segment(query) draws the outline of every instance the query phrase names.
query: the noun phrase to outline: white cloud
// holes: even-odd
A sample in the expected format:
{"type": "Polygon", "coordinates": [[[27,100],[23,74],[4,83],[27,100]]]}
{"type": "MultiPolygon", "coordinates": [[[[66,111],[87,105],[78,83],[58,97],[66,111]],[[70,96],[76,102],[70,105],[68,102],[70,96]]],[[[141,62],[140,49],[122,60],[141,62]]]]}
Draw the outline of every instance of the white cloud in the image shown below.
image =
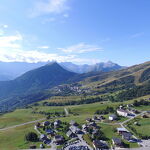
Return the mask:
{"type": "Polygon", "coordinates": [[[0,49],[0,61],[9,62],[30,62],[28,63],[36,62],[34,63],[38,62],[42,62],[53,61],[55,60],[59,62],[71,61],[77,58],[76,57],[75,55],[61,56],[57,54],[51,53],[40,52],[36,50],[33,50],[29,51],[16,49],[10,50],[4,50],[0,49]]]}
{"type": "Polygon", "coordinates": [[[80,44],[70,46],[66,48],[58,48],[58,50],[60,50],[66,53],[80,53],[78,54],[83,53],[96,51],[100,51],[104,50],[100,47],[95,45],[91,45],[83,43],[78,43],[80,44]]]}
{"type": "Polygon", "coordinates": [[[61,56],[58,54],[50,53],[40,52],[36,50],[29,50],[31,51],[17,49],[7,50],[2,50],[0,47],[0,61],[7,62],[26,62],[30,63],[45,62],[49,61],[66,62],[71,62],[79,64],[93,64],[97,62],[100,62],[100,60],[98,59],[82,58],[79,58],[79,57],[75,55],[71,55],[61,56]]]}
{"type": "Polygon", "coordinates": [[[138,32],[140,33],[136,33],[130,36],[130,38],[136,38],[140,37],[144,35],[144,32],[138,32]]]}
{"type": "Polygon", "coordinates": [[[6,36],[0,36],[0,48],[20,48],[21,46],[19,42],[23,40],[23,38],[21,34],[17,33],[16,35],[6,36]]]}
{"type": "Polygon", "coordinates": [[[8,28],[8,25],[4,24],[3,27],[4,28],[8,28]]]}
{"type": "Polygon", "coordinates": [[[35,17],[43,15],[52,14],[59,14],[63,13],[70,8],[69,7],[67,4],[69,0],[49,0],[45,2],[46,1],[40,1],[38,0],[35,4],[34,8],[31,10],[31,17],[35,17]]]}
{"type": "Polygon", "coordinates": [[[44,45],[46,46],[39,46],[38,49],[49,49],[51,47],[44,45]]]}

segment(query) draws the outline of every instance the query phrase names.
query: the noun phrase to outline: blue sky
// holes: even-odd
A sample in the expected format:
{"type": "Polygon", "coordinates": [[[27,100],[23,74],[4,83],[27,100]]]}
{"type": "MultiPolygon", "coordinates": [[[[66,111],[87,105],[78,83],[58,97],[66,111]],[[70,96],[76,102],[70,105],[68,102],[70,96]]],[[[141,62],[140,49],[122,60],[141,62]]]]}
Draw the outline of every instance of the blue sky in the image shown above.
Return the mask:
{"type": "Polygon", "coordinates": [[[53,60],[62,61],[70,61],[78,64],[82,64],[86,63],[91,64],[104,61],[111,61],[127,66],[144,62],[149,60],[150,56],[150,18],[149,20],[150,12],[150,0],[10,0],[1,0],[0,9],[0,61],[20,61],[33,62],[53,60]]]}

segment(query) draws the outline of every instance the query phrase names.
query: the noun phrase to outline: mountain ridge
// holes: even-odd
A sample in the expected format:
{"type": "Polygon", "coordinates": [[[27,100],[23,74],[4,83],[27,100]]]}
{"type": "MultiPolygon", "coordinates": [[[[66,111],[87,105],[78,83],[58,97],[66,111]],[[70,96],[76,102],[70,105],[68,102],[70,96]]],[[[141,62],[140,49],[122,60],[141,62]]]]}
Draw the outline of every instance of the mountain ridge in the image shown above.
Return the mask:
{"type": "MultiPolygon", "coordinates": [[[[54,63],[52,62],[41,62],[35,63],[17,62],[0,62],[0,81],[3,81],[12,80],[31,70],[38,68],[50,63],[54,63]]],[[[110,71],[118,69],[122,69],[123,67],[114,63],[111,64],[115,64],[115,66],[105,67],[104,66],[108,63],[100,63],[93,65],[86,65],[88,64],[82,65],[77,65],[70,62],[62,62],[64,63],[59,63],[63,68],[69,71],[77,73],[85,73],[93,71],[110,71]]]]}

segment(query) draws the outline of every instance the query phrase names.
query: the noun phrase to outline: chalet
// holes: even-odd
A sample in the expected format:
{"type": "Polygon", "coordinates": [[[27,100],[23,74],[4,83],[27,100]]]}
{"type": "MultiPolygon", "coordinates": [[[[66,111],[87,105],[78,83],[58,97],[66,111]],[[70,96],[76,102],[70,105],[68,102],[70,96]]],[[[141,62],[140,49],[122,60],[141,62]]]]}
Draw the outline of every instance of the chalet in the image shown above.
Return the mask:
{"type": "Polygon", "coordinates": [[[87,126],[92,127],[97,127],[97,124],[95,122],[91,122],[87,124],[89,125],[87,126]]]}
{"type": "Polygon", "coordinates": [[[54,123],[54,128],[59,128],[61,124],[61,121],[60,120],[56,120],[54,123]]]}
{"type": "Polygon", "coordinates": [[[101,120],[96,116],[95,116],[91,119],[94,121],[96,121],[101,120]]]}
{"type": "Polygon", "coordinates": [[[75,138],[76,136],[75,132],[74,134],[70,129],[66,134],[69,138],[75,138]]]}
{"type": "Polygon", "coordinates": [[[35,125],[36,128],[40,128],[41,127],[41,123],[37,122],[35,125]]]}
{"type": "Polygon", "coordinates": [[[77,124],[74,120],[71,120],[70,123],[71,126],[78,126],[78,122],[77,124]]]}
{"type": "Polygon", "coordinates": [[[106,118],[102,115],[98,116],[99,119],[104,120],[106,118]]]}
{"type": "Polygon", "coordinates": [[[43,143],[49,145],[51,142],[51,140],[47,138],[47,139],[43,141],[43,143]]]}
{"type": "Polygon", "coordinates": [[[97,130],[96,128],[94,131],[93,129],[92,136],[91,136],[94,140],[94,136],[95,138],[99,132],[98,128],[97,130]]]}
{"type": "Polygon", "coordinates": [[[123,146],[123,144],[120,138],[113,138],[112,140],[113,146],[114,144],[117,148],[118,147],[122,148],[123,146]]]}
{"type": "Polygon", "coordinates": [[[54,135],[54,131],[51,129],[46,129],[46,133],[52,136],[54,135]]]}
{"type": "Polygon", "coordinates": [[[47,140],[47,136],[45,134],[41,134],[40,137],[41,142],[42,141],[47,140]]]}
{"type": "Polygon", "coordinates": [[[125,133],[129,133],[128,130],[127,130],[124,128],[117,128],[118,135],[119,134],[123,135],[121,134],[125,133]]]}
{"type": "Polygon", "coordinates": [[[65,140],[64,137],[60,135],[56,135],[54,138],[54,143],[55,141],[56,145],[60,145],[64,143],[65,140]]]}
{"type": "Polygon", "coordinates": [[[85,124],[82,125],[82,130],[83,132],[87,132],[88,128],[89,127],[85,124]]]}
{"type": "Polygon", "coordinates": [[[86,122],[90,123],[88,122],[92,122],[92,119],[91,118],[87,118],[86,121],[86,122]]]}
{"type": "Polygon", "coordinates": [[[74,126],[70,126],[70,130],[75,134],[83,134],[83,133],[78,127],[74,126]]]}
{"type": "Polygon", "coordinates": [[[43,126],[49,126],[50,124],[50,122],[49,121],[45,121],[44,123],[43,121],[43,126]]]}
{"type": "Polygon", "coordinates": [[[132,134],[129,132],[123,132],[122,134],[122,138],[125,140],[129,141],[132,140],[132,134]]]}
{"type": "Polygon", "coordinates": [[[93,143],[93,147],[96,149],[94,150],[99,150],[106,149],[104,150],[108,149],[109,149],[109,148],[106,142],[104,141],[98,140],[94,140],[93,143]]]}
{"type": "Polygon", "coordinates": [[[40,149],[42,149],[46,147],[42,144],[40,144],[40,149]]]}
{"type": "Polygon", "coordinates": [[[117,119],[117,117],[114,113],[113,115],[110,115],[109,118],[110,121],[113,121],[117,119]]]}
{"type": "Polygon", "coordinates": [[[117,114],[120,116],[127,117],[129,115],[128,111],[127,111],[123,109],[117,109],[117,114]]]}

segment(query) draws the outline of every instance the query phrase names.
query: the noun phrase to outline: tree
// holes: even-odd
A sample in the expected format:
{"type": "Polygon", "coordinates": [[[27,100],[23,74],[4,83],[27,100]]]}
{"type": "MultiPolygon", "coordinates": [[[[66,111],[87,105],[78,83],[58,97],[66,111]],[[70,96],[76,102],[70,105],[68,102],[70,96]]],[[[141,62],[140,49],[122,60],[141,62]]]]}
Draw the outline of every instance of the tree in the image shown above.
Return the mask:
{"type": "Polygon", "coordinates": [[[33,132],[29,132],[29,133],[25,135],[25,137],[26,141],[33,142],[37,142],[38,140],[38,135],[37,134],[33,132]]]}

